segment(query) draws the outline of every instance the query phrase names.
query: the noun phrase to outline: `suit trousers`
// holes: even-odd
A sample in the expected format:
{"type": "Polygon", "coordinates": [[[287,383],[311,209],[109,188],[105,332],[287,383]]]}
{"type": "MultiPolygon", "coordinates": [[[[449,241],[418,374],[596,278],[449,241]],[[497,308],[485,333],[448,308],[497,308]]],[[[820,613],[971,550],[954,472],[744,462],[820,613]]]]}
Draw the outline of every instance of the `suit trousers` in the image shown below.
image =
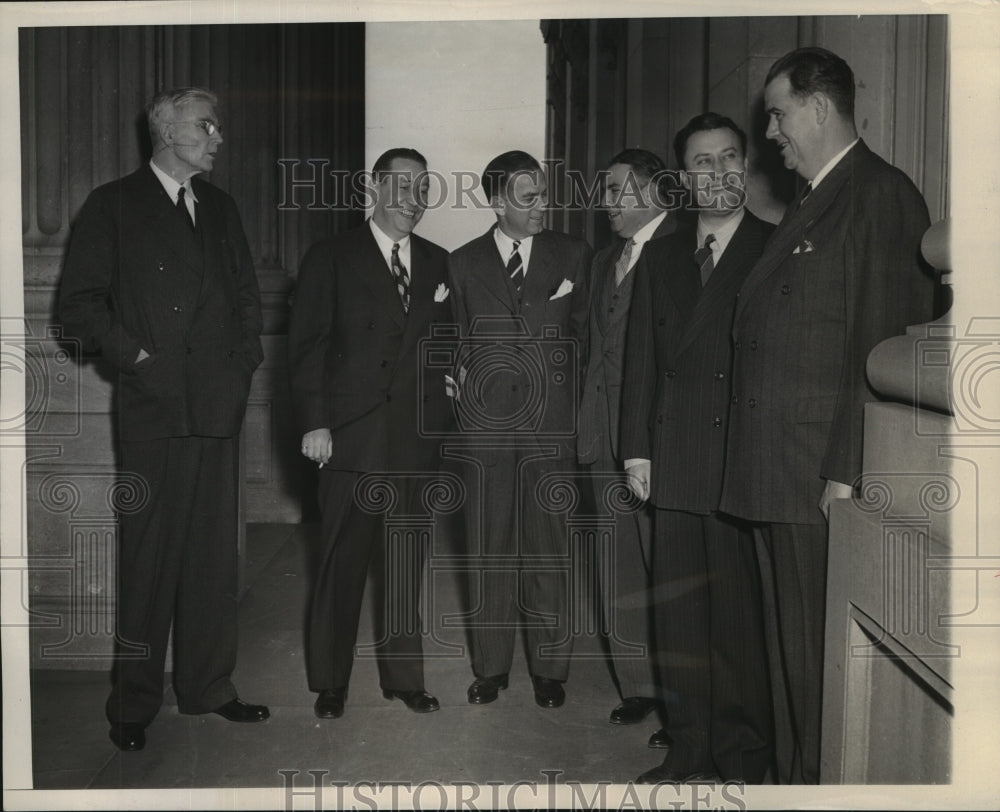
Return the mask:
{"type": "MultiPolygon", "coordinates": [[[[650,546],[652,531],[652,509],[648,503],[644,503],[635,510],[614,511],[614,535],[610,538],[597,533],[593,557],[604,630],[621,698],[642,697],[653,698],[659,695],[654,672],[652,650],[652,615],[650,586],[651,570],[650,546]]],[[[609,487],[627,488],[625,476],[616,462],[603,460],[585,467],[583,475],[589,480],[597,516],[607,511],[604,496],[609,487]]]]}
{"type": "Polygon", "coordinates": [[[135,723],[147,726],[162,704],[166,649],[173,620],[174,657],[173,680],[180,713],[208,713],[237,696],[230,679],[237,658],[237,446],[235,438],[176,437],[141,441],[121,441],[122,470],[140,476],[144,492],[135,493],[135,502],[120,500],[120,553],[118,565],[118,650],[113,687],[105,708],[111,724],[135,723]],[[145,656],[134,656],[137,647],[145,647],[145,656]]]}
{"type": "Polygon", "coordinates": [[[654,521],[653,578],[657,659],[672,745],[664,763],[683,773],[717,770],[722,779],[760,783],[771,765],[772,749],[771,699],[761,615],[761,588],[752,535],[747,527],[717,513],[703,515],[657,508],[654,521]]]}
{"type": "Polygon", "coordinates": [[[815,784],[819,782],[820,746],[828,541],[827,524],[794,524],[772,523],[756,527],[754,531],[762,581],[768,656],[774,707],[777,778],[781,784],[815,784]]]}
{"type": "MultiPolygon", "coordinates": [[[[354,492],[362,473],[325,469],[319,472],[319,501],[321,512],[321,539],[308,626],[307,673],[310,690],[318,691],[348,686],[355,656],[362,603],[370,569],[373,574],[376,636],[357,648],[359,655],[377,657],[382,690],[424,690],[420,604],[420,586],[428,545],[418,529],[387,527],[384,514],[374,514],[360,508],[354,492]]],[[[385,475],[399,495],[394,512],[413,515],[420,492],[406,476],[385,475]]]]}
{"type": "Polygon", "coordinates": [[[568,585],[572,572],[564,513],[538,490],[547,475],[572,485],[577,472],[575,463],[546,457],[538,448],[497,452],[489,464],[479,467],[480,478],[471,477],[466,513],[466,526],[470,549],[470,635],[473,672],[480,678],[510,673],[517,629],[524,628],[529,672],[535,676],[565,681],[568,675],[573,625],[569,616],[568,585]]]}

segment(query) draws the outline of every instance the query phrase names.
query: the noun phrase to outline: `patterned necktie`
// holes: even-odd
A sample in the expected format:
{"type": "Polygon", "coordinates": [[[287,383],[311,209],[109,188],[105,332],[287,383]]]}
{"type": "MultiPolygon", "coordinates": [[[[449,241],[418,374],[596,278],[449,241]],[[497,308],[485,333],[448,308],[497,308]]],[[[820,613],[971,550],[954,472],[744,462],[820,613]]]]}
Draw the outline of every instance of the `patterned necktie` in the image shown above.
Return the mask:
{"type": "Polygon", "coordinates": [[[628,271],[633,249],[635,242],[631,237],[626,243],[619,258],[616,263],[615,268],[615,282],[616,286],[620,286],[628,271]]]}
{"type": "Polygon", "coordinates": [[[520,292],[522,286],[525,278],[522,259],[519,251],[520,241],[513,241],[513,250],[506,266],[507,271],[512,281],[517,292],[520,292]]]}
{"type": "Polygon", "coordinates": [[[399,243],[394,243],[392,248],[391,259],[391,267],[396,283],[398,293],[405,313],[408,313],[410,301],[410,295],[409,288],[410,282],[408,273],[406,268],[399,256],[399,243]]]}
{"type": "Polygon", "coordinates": [[[185,200],[186,187],[180,186],[178,193],[178,197],[175,206],[177,210],[184,219],[184,220],[193,231],[195,230],[195,223],[187,206],[185,200]]]}
{"type": "Polygon", "coordinates": [[[714,261],[712,247],[711,247],[715,240],[714,234],[708,234],[702,247],[697,249],[694,255],[695,261],[699,268],[702,285],[706,284],[714,268],[714,261]]]}

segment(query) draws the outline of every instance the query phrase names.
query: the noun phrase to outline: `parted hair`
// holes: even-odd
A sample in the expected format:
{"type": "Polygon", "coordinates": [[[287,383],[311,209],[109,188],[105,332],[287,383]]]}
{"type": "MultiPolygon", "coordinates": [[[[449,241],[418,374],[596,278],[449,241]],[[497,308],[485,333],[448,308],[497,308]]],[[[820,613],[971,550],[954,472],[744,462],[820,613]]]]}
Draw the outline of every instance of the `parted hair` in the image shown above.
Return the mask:
{"type": "Polygon", "coordinates": [[[491,201],[498,196],[505,196],[511,179],[522,173],[541,172],[541,166],[535,158],[526,152],[519,150],[512,150],[497,156],[491,160],[483,171],[482,184],[487,201],[491,201]]]}
{"type": "Polygon", "coordinates": [[[765,81],[765,86],[775,79],[783,75],[788,77],[793,92],[799,99],[819,91],[831,99],[840,114],[853,120],[855,97],[855,80],[853,72],[847,63],[838,55],[819,47],[805,47],[793,51],[779,58],[770,68],[765,81]]]}

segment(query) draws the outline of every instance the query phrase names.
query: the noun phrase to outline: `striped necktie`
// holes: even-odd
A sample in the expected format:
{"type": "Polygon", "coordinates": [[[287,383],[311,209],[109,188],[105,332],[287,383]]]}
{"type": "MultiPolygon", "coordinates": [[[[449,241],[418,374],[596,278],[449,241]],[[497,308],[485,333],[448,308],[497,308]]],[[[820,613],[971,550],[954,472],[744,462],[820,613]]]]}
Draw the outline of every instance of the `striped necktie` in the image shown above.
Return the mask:
{"type": "Polygon", "coordinates": [[[513,241],[513,249],[506,266],[507,271],[512,281],[517,292],[520,292],[522,286],[525,278],[522,259],[519,251],[520,241],[513,241]]]}
{"type": "Polygon", "coordinates": [[[394,243],[392,248],[391,261],[391,267],[396,283],[398,293],[405,313],[408,313],[410,299],[409,284],[410,286],[409,276],[406,268],[399,256],[399,243],[394,243]]]}
{"type": "Polygon", "coordinates": [[[694,257],[695,261],[699,268],[702,285],[706,285],[709,278],[714,269],[714,260],[713,256],[712,245],[715,241],[714,234],[708,234],[705,239],[704,245],[696,250],[694,257]]]}

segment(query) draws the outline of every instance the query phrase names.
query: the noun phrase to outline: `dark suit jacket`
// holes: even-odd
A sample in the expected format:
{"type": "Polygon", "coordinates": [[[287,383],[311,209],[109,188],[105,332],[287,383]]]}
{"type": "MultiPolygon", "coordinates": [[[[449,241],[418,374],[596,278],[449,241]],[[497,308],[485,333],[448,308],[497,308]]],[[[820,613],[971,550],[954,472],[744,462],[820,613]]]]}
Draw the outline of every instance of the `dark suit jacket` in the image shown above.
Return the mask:
{"type": "Polygon", "coordinates": [[[705,513],[717,510],[722,486],[732,353],[730,335],[737,294],[774,228],[747,211],[704,288],[694,256],[698,244],[694,226],[647,244],[640,259],[627,341],[622,432],[623,458],[651,459],[651,501],[659,508],[705,513]]]}
{"type": "Polygon", "coordinates": [[[861,472],[863,406],[876,398],[865,377],[866,359],[876,344],[932,317],[934,282],[920,262],[920,241],[929,224],[926,204],[910,179],[858,142],[801,205],[791,205],[741,290],[733,331],[735,351],[734,386],[722,510],[751,520],[817,524],[824,520],[817,506],[827,479],[851,484],[861,472]]]}
{"type": "Polygon", "coordinates": [[[184,222],[148,164],[132,174],[94,190],[85,203],[74,226],[61,281],[59,313],[66,335],[80,339],[85,350],[99,350],[118,371],[119,433],[127,441],[192,435],[228,438],[240,432],[252,373],[262,359],[260,298],[250,252],[235,204],[228,195],[197,177],[191,180],[197,203],[197,233],[184,222]],[[141,347],[151,356],[135,363],[141,347]]]}
{"type": "Polygon", "coordinates": [[[585,361],[588,302],[588,276],[592,249],[583,241],[548,229],[534,236],[525,282],[519,295],[514,289],[498,251],[492,229],[453,252],[448,261],[456,318],[463,335],[476,332],[476,340],[464,343],[458,362],[467,372],[459,413],[466,440],[492,442],[510,439],[560,444],[561,454],[575,454],[575,434],[583,365],[585,361]],[[572,291],[555,299],[561,287],[572,283],[572,291]]]}
{"type": "MultiPolygon", "coordinates": [[[[626,335],[638,261],[631,271],[632,283],[623,282],[623,290],[614,303],[613,312],[598,312],[607,309],[603,293],[609,289],[616,264],[625,246],[625,239],[618,238],[595,255],[591,266],[588,359],[579,419],[578,454],[580,463],[591,463],[600,459],[608,446],[615,461],[621,463],[619,451],[619,432],[626,335]]],[[[676,218],[669,214],[656,229],[651,240],[643,247],[643,252],[655,240],[676,231],[676,218]]]]}
{"type": "Polygon", "coordinates": [[[289,333],[289,361],[292,393],[302,432],[329,427],[333,440],[333,456],[328,464],[332,469],[365,472],[383,470],[436,470],[439,464],[437,438],[450,421],[450,405],[445,395],[444,368],[423,365],[421,340],[429,336],[432,324],[452,322],[451,296],[435,302],[436,290],[447,283],[445,250],[413,233],[410,238],[411,300],[409,314],[404,313],[392,274],[367,223],[361,226],[318,243],[309,249],[300,267],[289,333]]]}

